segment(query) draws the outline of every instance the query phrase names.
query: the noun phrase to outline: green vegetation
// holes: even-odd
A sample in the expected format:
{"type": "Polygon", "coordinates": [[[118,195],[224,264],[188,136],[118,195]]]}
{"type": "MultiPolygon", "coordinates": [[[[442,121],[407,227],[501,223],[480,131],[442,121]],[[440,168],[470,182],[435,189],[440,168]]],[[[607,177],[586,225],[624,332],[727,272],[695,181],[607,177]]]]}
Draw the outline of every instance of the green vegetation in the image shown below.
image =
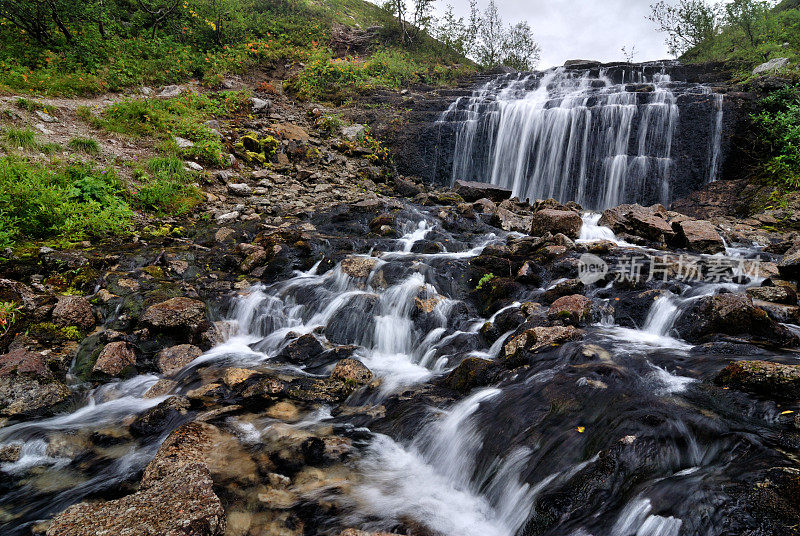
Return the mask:
{"type": "Polygon", "coordinates": [[[98,155],[100,152],[100,147],[97,141],[91,138],[75,137],[68,142],[68,148],[76,152],[92,155],[98,155]]]}
{"type": "Polygon", "coordinates": [[[760,102],[760,111],[754,118],[762,145],[761,151],[766,157],[762,165],[763,174],[774,183],[794,189],[800,188],[800,86],[788,86],[772,93],[760,102]]]}
{"type": "Polygon", "coordinates": [[[0,302],[0,336],[5,336],[17,321],[17,315],[21,313],[22,307],[15,302],[0,302]]]}
{"type": "Polygon", "coordinates": [[[3,134],[3,140],[9,143],[14,148],[21,147],[24,149],[35,149],[37,145],[35,132],[29,128],[18,128],[9,126],[4,129],[3,134]]]}
{"type": "Polygon", "coordinates": [[[188,213],[202,201],[202,195],[198,188],[190,183],[191,177],[189,172],[185,171],[183,163],[180,159],[172,157],[158,157],[149,160],[146,164],[146,170],[140,170],[138,176],[143,185],[132,197],[131,203],[134,207],[160,214],[171,214],[180,215],[188,213]]]}
{"type": "Polygon", "coordinates": [[[476,290],[482,290],[484,287],[486,285],[496,278],[496,276],[492,273],[488,273],[483,276],[479,281],[476,287],[476,290]]]}

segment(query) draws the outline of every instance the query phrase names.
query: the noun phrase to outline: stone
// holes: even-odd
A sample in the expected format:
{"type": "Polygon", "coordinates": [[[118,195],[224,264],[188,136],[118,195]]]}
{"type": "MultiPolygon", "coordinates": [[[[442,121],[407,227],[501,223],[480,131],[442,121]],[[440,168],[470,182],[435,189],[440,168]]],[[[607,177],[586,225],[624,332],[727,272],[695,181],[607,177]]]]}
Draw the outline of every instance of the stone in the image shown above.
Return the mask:
{"type": "Polygon", "coordinates": [[[533,213],[529,234],[533,236],[542,236],[549,232],[553,234],[561,233],[572,239],[578,239],[583,223],[581,216],[576,212],[569,210],[544,209],[533,213]]]}
{"type": "Polygon", "coordinates": [[[353,256],[344,259],[340,265],[342,272],[353,278],[366,279],[378,265],[378,259],[372,257],[353,256]]]}
{"type": "Polygon", "coordinates": [[[44,111],[38,110],[34,113],[39,119],[45,123],[56,123],[57,119],[44,111]]]}
{"type": "Polygon", "coordinates": [[[490,360],[474,357],[469,357],[464,360],[441,381],[443,385],[455,391],[466,393],[477,387],[485,386],[490,384],[493,378],[495,369],[495,363],[490,360]]]}
{"type": "Polygon", "coordinates": [[[548,312],[548,317],[553,320],[560,320],[572,324],[582,324],[591,320],[592,314],[592,300],[579,294],[559,298],[552,303],[548,312]]]}
{"type": "Polygon", "coordinates": [[[492,184],[479,182],[456,180],[453,190],[467,202],[475,202],[481,199],[488,199],[495,203],[499,203],[505,200],[510,199],[512,195],[511,191],[492,184]]]}
{"type": "Polygon", "coordinates": [[[222,379],[223,383],[229,388],[233,388],[241,384],[248,379],[259,373],[256,370],[239,368],[229,368],[224,371],[222,379]]]}
{"type": "Polygon", "coordinates": [[[130,345],[126,342],[122,341],[108,343],[101,352],[92,370],[93,373],[99,373],[114,377],[118,376],[127,370],[130,370],[136,366],[136,356],[130,345]]]}
{"type": "Polygon", "coordinates": [[[497,222],[503,230],[513,232],[524,233],[528,233],[531,228],[532,220],[532,216],[523,216],[504,208],[499,208],[494,212],[493,221],[497,222]]]}
{"type": "Polygon", "coordinates": [[[764,361],[739,361],[730,364],[717,375],[714,381],[719,385],[747,391],[770,398],[795,401],[800,398],[800,365],[788,365],[764,361]]]}
{"type": "Polygon", "coordinates": [[[194,147],[195,145],[193,142],[187,139],[178,136],[174,136],[174,140],[179,149],[186,149],[194,147]]]}
{"type": "Polygon", "coordinates": [[[148,437],[161,433],[181,419],[187,414],[190,406],[189,400],[183,396],[172,396],[153,407],[138,415],[130,425],[130,431],[134,436],[143,437],[148,437]]]}
{"type": "Polygon", "coordinates": [[[680,245],[686,247],[690,250],[708,254],[713,254],[725,252],[725,244],[723,239],[713,224],[707,221],[699,220],[686,220],[672,223],[672,228],[676,233],[675,242],[680,245]]]}
{"type": "Polygon", "coordinates": [[[241,213],[237,211],[233,211],[218,215],[215,219],[216,219],[217,223],[222,224],[228,223],[236,220],[240,217],[241,213]]]}
{"type": "Polygon", "coordinates": [[[160,379],[144,393],[143,398],[146,399],[150,399],[159,398],[167,395],[174,391],[179,385],[178,383],[172,380],[164,379],[160,379]]]}
{"type": "Polygon", "coordinates": [[[230,194],[241,197],[247,197],[253,195],[253,188],[249,184],[243,183],[227,183],[227,189],[230,194]]]}
{"type": "Polygon", "coordinates": [[[52,414],[54,410],[71,399],[73,392],[63,383],[45,378],[36,378],[31,375],[18,372],[0,377],[0,415],[11,417],[37,417],[52,414]]]}
{"type": "Polygon", "coordinates": [[[276,124],[272,125],[273,129],[279,132],[282,137],[286,140],[293,141],[299,141],[303,142],[308,141],[310,137],[307,131],[298,125],[291,123],[283,123],[281,124],[276,124]]]}
{"type": "Polygon", "coordinates": [[[218,242],[226,242],[233,239],[237,233],[234,230],[226,227],[223,227],[216,231],[214,238],[218,242]]]}
{"type": "Polygon", "coordinates": [[[313,334],[309,333],[302,336],[292,341],[280,352],[279,357],[291,363],[303,363],[318,356],[323,353],[325,349],[313,334]]]}
{"type": "Polygon", "coordinates": [[[156,330],[166,331],[175,330],[185,330],[194,331],[206,321],[206,307],[203,302],[185,297],[177,297],[149,307],[139,320],[144,324],[156,330]]]}
{"type": "Polygon", "coordinates": [[[66,296],[59,299],[53,311],[53,319],[56,324],[63,327],[70,326],[76,326],[85,331],[90,330],[95,324],[95,317],[90,303],[86,298],[77,296],[66,296]]]}
{"type": "Polygon", "coordinates": [[[103,502],[81,503],[74,505],[55,517],[46,532],[46,536],[96,536],[101,534],[125,536],[146,535],[181,536],[190,534],[194,536],[224,536],[226,527],[225,512],[222,503],[213,490],[213,483],[208,468],[201,463],[192,463],[176,469],[168,476],[134,494],[115,500],[103,502]]]}
{"type": "Polygon", "coordinates": [[[394,178],[394,189],[399,194],[406,197],[414,197],[424,192],[423,187],[408,179],[399,176],[394,178]]]}
{"type": "Polygon", "coordinates": [[[19,460],[21,456],[22,445],[18,443],[13,443],[11,444],[7,444],[0,446],[0,463],[13,463],[19,460]]]}
{"type": "Polygon", "coordinates": [[[251,97],[251,104],[253,112],[258,113],[265,113],[269,111],[272,106],[272,102],[269,100],[262,99],[255,97],[251,97]]]}
{"type": "Polygon", "coordinates": [[[791,252],[784,256],[784,257],[778,264],[778,270],[781,277],[786,279],[795,280],[800,280],[800,248],[795,252],[791,252]]]}
{"type": "Polygon", "coordinates": [[[552,327],[537,327],[530,329],[515,337],[504,346],[504,356],[507,361],[513,362],[525,352],[534,353],[581,338],[584,334],[584,332],[572,326],[556,326],[552,327]]]}
{"type": "Polygon", "coordinates": [[[544,292],[541,298],[542,303],[551,304],[559,298],[576,294],[583,292],[585,285],[580,279],[567,279],[556,284],[544,292]]]}
{"type": "Polygon", "coordinates": [[[349,141],[354,141],[358,140],[364,136],[365,130],[365,126],[361,124],[354,124],[349,126],[341,128],[341,133],[342,137],[349,141]]]}
{"type": "Polygon", "coordinates": [[[795,347],[800,345],[800,339],[787,328],[769,317],[765,311],[755,307],[750,296],[739,294],[721,294],[713,296],[706,296],[694,302],[690,308],[682,312],[675,321],[675,328],[679,335],[689,342],[696,343],[704,342],[718,334],[728,335],[771,345],[785,347],[795,347]]]}
{"type": "Polygon", "coordinates": [[[199,347],[188,344],[182,344],[160,350],[156,358],[156,362],[159,370],[165,375],[170,376],[179,371],[198,357],[203,353],[199,347]]]}
{"type": "Polygon", "coordinates": [[[786,286],[763,286],[761,287],[752,287],[747,289],[747,294],[755,300],[759,300],[767,302],[790,305],[797,305],[798,299],[796,291],[790,287],[786,286]]]}
{"type": "Polygon", "coordinates": [[[623,205],[604,211],[598,225],[610,227],[616,234],[626,234],[641,237],[654,242],[662,242],[671,241],[675,235],[675,232],[667,220],[666,211],[662,205],[656,205],[649,207],[645,207],[637,204],[633,205],[623,205]]]}
{"type": "Polygon", "coordinates": [[[177,97],[181,95],[185,92],[185,88],[181,86],[175,85],[171,85],[163,88],[156,97],[163,98],[173,98],[177,97]]]}
{"type": "Polygon", "coordinates": [[[337,363],[331,375],[331,378],[354,383],[358,385],[366,385],[370,383],[373,377],[372,372],[360,361],[348,358],[342,360],[337,363]]]}
{"type": "Polygon", "coordinates": [[[192,161],[188,161],[187,163],[186,161],[186,166],[189,170],[194,171],[203,171],[204,167],[197,163],[192,161]]]}
{"type": "Polygon", "coordinates": [[[790,60],[787,58],[775,58],[759,65],[753,69],[752,74],[755,75],[768,74],[773,73],[788,66],[790,64],[790,60]]]}

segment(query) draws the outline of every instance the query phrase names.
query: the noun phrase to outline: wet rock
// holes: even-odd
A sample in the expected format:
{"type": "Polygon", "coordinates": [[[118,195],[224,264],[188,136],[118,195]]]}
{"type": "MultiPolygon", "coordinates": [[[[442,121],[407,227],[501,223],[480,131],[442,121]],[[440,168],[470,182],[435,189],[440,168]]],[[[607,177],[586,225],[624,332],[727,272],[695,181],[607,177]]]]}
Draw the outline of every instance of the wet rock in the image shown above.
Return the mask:
{"type": "Polygon", "coordinates": [[[22,445],[20,444],[8,444],[0,446],[0,463],[13,463],[19,460],[21,455],[22,445]]]}
{"type": "Polygon", "coordinates": [[[373,376],[372,372],[360,361],[353,359],[344,359],[337,363],[331,375],[331,379],[337,379],[346,382],[351,382],[357,385],[366,385],[372,380],[373,376]]]}
{"type": "Polygon", "coordinates": [[[567,323],[575,325],[583,324],[591,320],[592,316],[592,301],[588,298],[579,294],[566,296],[557,299],[550,307],[547,315],[553,320],[560,320],[567,323]]]}
{"type": "Polygon", "coordinates": [[[144,393],[143,398],[150,399],[158,398],[166,395],[174,391],[178,387],[178,383],[172,380],[164,379],[160,379],[144,393]]]}
{"type": "Polygon", "coordinates": [[[800,279],[800,249],[797,251],[788,253],[778,264],[778,269],[781,277],[792,280],[796,280],[800,279]]]}
{"type": "Polygon", "coordinates": [[[765,311],[754,306],[752,300],[747,295],[729,294],[703,297],[679,315],[675,323],[675,329],[682,338],[693,343],[703,342],[718,334],[733,336],[777,346],[794,347],[800,345],[800,340],[785,327],[771,319],[765,311]]]}
{"type": "Polygon", "coordinates": [[[672,227],[676,234],[675,243],[688,249],[702,253],[711,254],[719,253],[725,251],[725,245],[721,236],[713,224],[707,221],[699,220],[685,220],[687,221],[673,222],[672,227]]]}
{"type": "Polygon", "coordinates": [[[164,374],[169,376],[179,371],[203,353],[199,347],[187,344],[183,344],[167,348],[160,351],[156,358],[157,368],[164,374]]]}
{"type": "Polygon", "coordinates": [[[617,234],[626,234],[641,237],[654,242],[663,242],[670,241],[675,237],[675,232],[672,227],[667,221],[666,209],[660,205],[655,205],[651,207],[644,207],[640,205],[622,205],[604,211],[598,225],[610,227],[617,234]]]}
{"type": "Polygon", "coordinates": [[[787,58],[775,58],[759,65],[753,69],[752,74],[758,76],[756,75],[769,74],[774,73],[786,67],[792,62],[787,58]]]}
{"type": "Polygon", "coordinates": [[[414,197],[424,192],[421,186],[409,180],[402,177],[396,177],[394,180],[394,189],[399,194],[406,197],[414,197]]]}
{"type": "Polygon", "coordinates": [[[298,338],[288,344],[281,352],[278,357],[291,363],[305,363],[317,357],[325,351],[325,348],[313,334],[309,333],[298,338]]]}
{"type": "Polygon", "coordinates": [[[130,426],[130,430],[133,435],[141,437],[146,437],[155,435],[175,425],[187,415],[190,405],[189,401],[186,397],[178,396],[173,396],[141,414],[136,418],[130,426]]]}
{"type": "Polygon", "coordinates": [[[582,293],[585,287],[584,283],[579,279],[569,279],[558,283],[544,292],[541,298],[541,301],[546,304],[550,304],[558,299],[562,297],[582,293]]]}
{"type": "Polygon", "coordinates": [[[786,286],[764,286],[762,287],[752,287],[747,289],[747,294],[755,300],[759,300],[767,302],[790,305],[794,305],[798,304],[796,291],[790,287],[786,286]]]}
{"type": "Polygon", "coordinates": [[[95,536],[99,534],[134,535],[156,534],[167,536],[191,535],[196,536],[224,536],[226,526],[225,514],[222,504],[212,489],[213,483],[207,468],[202,463],[193,463],[177,469],[171,474],[139,492],[113,501],[77,504],[56,516],[47,531],[47,536],[95,536]]]}
{"type": "Polygon", "coordinates": [[[573,239],[578,239],[583,223],[581,216],[576,212],[569,210],[543,209],[533,213],[529,234],[533,236],[541,236],[548,232],[555,234],[561,233],[573,239]]]}
{"type": "Polygon", "coordinates": [[[642,292],[628,292],[619,297],[619,299],[613,302],[614,312],[614,322],[623,327],[634,329],[639,329],[643,328],[650,311],[655,301],[663,295],[665,291],[657,290],[649,290],[642,292]]]}
{"type": "Polygon", "coordinates": [[[378,265],[378,259],[370,257],[358,257],[349,257],[343,260],[340,265],[342,272],[353,278],[366,279],[378,265]]]}
{"type": "Polygon", "coordinates": [[[475,388],[488,385],[492,382],[496,368],[495,363],[490,360],[474,357],[469,357],[464,360],[442,380],[442,385],[459,392],[463,393],[467,393],[475,388]]]}
{"type": "Polygon", "coordinates": [[[203,302],[185,297],[177,297],[152,306],[147,309],[141,318],[141,322],[157,330],[165,331],[182,330],[194,332],[206,321],[206,307],[203,302]]]}
{"type": "Polygon", "coordinates": [[[245,183],[228,183],[227,188],[228,192],[233,195],[243,197],[247,197],[253,194],[253,188],[249,185],[245,183]]]}
{"type": "Polygon", "coordinates": [[[507,363],[516,363],[525,352],[530,353],[535,353],[581,338],[584,334],[584,332],[572,326],[556,326],[552,327],[537,327],[530,329],[515,337],[504,346],[504,357],[507,363]]]}
{"type": "Polygon", "coordinates": [[[59,299],[53,311],[53,319],[56,324],[63,327],[70,326],[76,326],[85,331],[90,330],[95,324],[95,319],[90,302],[86,298],[77,296],[66,296],[59,299]]]}
{"type": "Polygon", "coordinates": [[[366,294],[353,297],[348,303],[335,312],[325,328],[325,337],[332,343],[340,345],[360,344],[365,333],[370,333],[374,330],[375,318],[374,312],[379,303],[378,295],[366,294]]]}
{"type": "Polygon", "coordinates": [[[293,403],[286,401],[281,401],[269,407],[264,413],[264,416],[289,423],[297,422],[300,418],[300,409],[293,403]]]}
{"type": "Polygon", "coordinates": [[[91,372],[102,374],[113,377],[117,377],[126,372],[132,371],[136,365],[136,355],[132,348],[126,341],[108,343],[101,352],[91,372]]]}
{"type": "Polygon", "coordinates": [[[719,385],[747,391],[771,398],[785,400],[795,400],[800,399],[800,365],[788,365],[764,361],[739,361],[730,364],[717,375],[714,381],[719,385]]]}
{"type": "Polygon", "coordinates": [[[476,182],[457,180],[454,186],[454,191],[466,201],[470,202],[474,202],[485,198],[497,203],[510,199],[512,195],[511,191],[492,184],[476,182]]]}
{"type": "Polygon", "coordinates": [[[527,233],[531,229],[532,221],[532,217],[530,216],[521,215],[504,208],[498,208],[494,214],[493,218],[493,222],[500,226],[503,230],[512,232],[527,233]]]}
{"type": "Polygon", "coordinates": [[[72,393],[68,387],[59,381],[55,380],[52,373],[49,369],[46,356],[37,352],[31,352],[24,349],[16,349],[0,357],[0,414],[8,416],[38,416],[48,414],[71,398],[72,393]]]}
{"type": "Polygon", "coordinates": [[[231,389],[241,384],[258,373],[256,370],[239,368],[227,368],[223,374],[222,380],[225,385],[231,389]]]}
{"type": "Polygon", "coordinates": [[[764,310],[770,318],[780,323],[796,324],[800,323],[800,307],[780,304],[753,299],[754,306],[764,310]]]}

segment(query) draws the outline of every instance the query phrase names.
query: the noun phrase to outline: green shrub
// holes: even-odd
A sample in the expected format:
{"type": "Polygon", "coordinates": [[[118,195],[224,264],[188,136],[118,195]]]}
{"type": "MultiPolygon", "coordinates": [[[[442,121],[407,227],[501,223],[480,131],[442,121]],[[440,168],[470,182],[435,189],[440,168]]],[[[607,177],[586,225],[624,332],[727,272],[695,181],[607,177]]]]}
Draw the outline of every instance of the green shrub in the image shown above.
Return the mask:
{"type": "Polygon", "coordinates": [[[35,149],[37,145],[36,142],[36,135],[34,131],[29,128],[18,128],[9,126],[5,128],[3,135],[3,139],[15,147],[21,147],[24,149],[35,149]]]}
{"type": "Polygon", "coordinates": [[[760,104],[761,111],[753,118],[759,133],[759,138],[762,144],[762,151],[766,156],[766,161],[761,165],[766,176],[775,182],[784,184],[793,189],[800,189],[800,87],[786,86],[762,100],[760,104]]]}
{"type": "Polygon", "coordinates": [[[68,146],[71,150],[91,155],[96,155],[100,153],[100,144],[95,140],[90,138],[76,137],[68,141],[68,146]]]}
{"type": "Polygon", "coordinates": [[[188,213],[196,207],[203,199],[202,194],[198,188],[190,184],[191,176],[184,168],[182,160],[172,157],[158,157],[149,160],[145,166],[149,173],[143,171],[139,174],[143,184],[133,196],[131,202],[135,207],[159,214],[168,214],[180,215],[188,213]]]}

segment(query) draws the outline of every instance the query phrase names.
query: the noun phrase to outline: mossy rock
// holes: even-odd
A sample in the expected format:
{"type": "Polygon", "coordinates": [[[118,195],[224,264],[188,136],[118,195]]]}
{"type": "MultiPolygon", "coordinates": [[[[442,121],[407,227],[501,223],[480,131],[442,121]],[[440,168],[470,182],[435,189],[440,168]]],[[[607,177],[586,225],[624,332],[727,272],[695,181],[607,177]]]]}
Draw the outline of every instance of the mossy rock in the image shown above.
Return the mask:
{"type": "Polygon", "coordinates": [[[73,368],[73,372],[80,380],[85,381],[89,379],[92,370],[101,352],[105,345],[100,339],[100,335],[96,334],[86,338],[81,344],[76,355],[73,368]]]}
{"type": "Polygon", "coordinates": [[[35,339],[41,342],[52,342],[75,341],[79,341],[83,338],[83,334],[79,328],[75,326],[58,326],[49,322],[41,322],[30,326],[29,330],[35,339]]]}

